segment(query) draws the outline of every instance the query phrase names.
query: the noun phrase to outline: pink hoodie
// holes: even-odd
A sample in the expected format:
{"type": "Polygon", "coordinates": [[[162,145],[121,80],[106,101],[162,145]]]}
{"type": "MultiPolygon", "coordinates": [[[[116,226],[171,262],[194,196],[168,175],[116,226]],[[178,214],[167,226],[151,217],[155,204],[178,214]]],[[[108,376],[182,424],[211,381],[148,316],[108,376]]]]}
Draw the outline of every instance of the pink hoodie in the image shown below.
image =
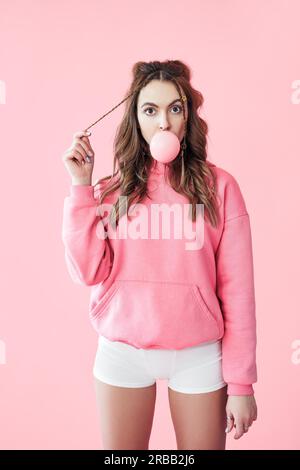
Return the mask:
{"type": "Polygon", "coordinates": [[[93,186],[83,185],[71,185],[70,194],[64,201],[62,237],[65,248],[65,258],[72,281],[92,287],[89,308],[89,314],[92,325],[98,333],[113,341],[122,341],[138,348],[157,349],[180,349],[222,338],[222,368],[224,381],[228,384],[227,395],[250,395],[254,393],[252,384],[257,381],[256,356],[256,327],[253,259],[250,223],[244,199],[236,179],[225,170],[207,161],[216,174],[220,207],[220,225],[215,229],[206,221],[200,225],[193,222],[190,226],[195,238],[173,235],[182,223],[169,224],[171,228],[166,237],[150,232],[147,213],[151,213],[151,224],[155,218],[151,206],[160,208],[173,220],[171,215],[173,203],[179,211],[190,202],[185,196],[174,191],[167,179],[169,168],[163,163],[153,160],[148,181],[148,194],[140,205],[141,209],[138,213],[131,205],[129,219],[125,214],[120,218],[127,230],[114,231],[108,224],[108,214],[120,194],[120,189],[106,197],[100,208],[93,186]]]}

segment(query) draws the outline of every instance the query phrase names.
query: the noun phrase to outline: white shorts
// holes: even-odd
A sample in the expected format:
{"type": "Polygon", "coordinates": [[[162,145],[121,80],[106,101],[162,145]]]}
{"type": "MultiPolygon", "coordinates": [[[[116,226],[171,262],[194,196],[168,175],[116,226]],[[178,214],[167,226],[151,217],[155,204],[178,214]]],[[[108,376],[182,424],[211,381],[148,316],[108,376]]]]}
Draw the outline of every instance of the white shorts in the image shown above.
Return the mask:
{"type": "Polygon", "coordinates": [[[227,385],[223,379],[222,372],[222,359],[221,340],[212,341],[179,350],[171,349],[139,349],[124,342],[112,341],[100,334],[93,369],[93,376],[108,384],[123,387],[130,387],[134,388],[145,387],[155,384],[157,379],[168,379],[168,387],[175,391],[186,393],[204,393],[214,391],[227,385]]]}

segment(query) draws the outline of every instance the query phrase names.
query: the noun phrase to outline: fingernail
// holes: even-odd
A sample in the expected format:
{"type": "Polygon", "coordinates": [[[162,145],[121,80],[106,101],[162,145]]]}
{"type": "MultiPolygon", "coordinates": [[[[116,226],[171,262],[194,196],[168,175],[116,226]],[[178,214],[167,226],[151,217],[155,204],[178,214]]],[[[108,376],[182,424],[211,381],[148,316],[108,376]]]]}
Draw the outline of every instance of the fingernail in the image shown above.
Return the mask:
{"type": "Polygon", "coordinates": [[[91,162],[91,159],[88,155],[86,158],[88,162],[91,162]]]}
{"type": "Polygon", "coordinates": [[[225,432],[228,433],[229,431],[228,427],[226,427],[225,432]]]}

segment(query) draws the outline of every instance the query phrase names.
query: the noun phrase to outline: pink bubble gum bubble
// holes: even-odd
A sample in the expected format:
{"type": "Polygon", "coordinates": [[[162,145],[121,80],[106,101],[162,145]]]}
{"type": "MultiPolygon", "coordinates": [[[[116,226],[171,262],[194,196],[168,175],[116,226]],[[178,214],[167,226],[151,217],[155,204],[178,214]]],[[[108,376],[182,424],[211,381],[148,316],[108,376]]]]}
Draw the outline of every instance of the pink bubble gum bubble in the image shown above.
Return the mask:
{"type": "Polygon", "coordinates": [[[179,152],[180,148],[180,144],[179,140],[175,134],[169,131],[160,131],[155,134],[151,140],[149,148],[153,158],[160,162],[167,163],[175,159],[179,152]]]}

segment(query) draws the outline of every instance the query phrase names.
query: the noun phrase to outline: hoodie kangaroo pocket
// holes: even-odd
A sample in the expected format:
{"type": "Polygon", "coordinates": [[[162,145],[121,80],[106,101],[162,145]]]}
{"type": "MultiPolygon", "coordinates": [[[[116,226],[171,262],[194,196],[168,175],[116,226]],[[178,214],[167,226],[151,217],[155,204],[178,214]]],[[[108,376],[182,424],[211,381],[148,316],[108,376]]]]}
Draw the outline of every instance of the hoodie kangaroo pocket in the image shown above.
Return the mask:
{"type": "Polygon", "coordinates": [[[194,284],[190,286],[195,296],[197,303],[198,301],[199,306],[204,314],[205,314],[208,319],[214,318],[214,316],[207,305],[205,301],[198,285],[194,284]]]}
{"type": "Polygon", "coordinates": [[[98,317],[104,313],[105,311],[109,306],[111,301],[118,290],[120,286],[115,282],[112,283],[112,284],[105,293],[100,299],[99,301],[90,312],[90,317],[93,318],[98,317]]]}
{"type": "Polygon", "coordinates": [[[174,345],[179,349],[219,338],[219,327],[217,321],[205,302],[199,287],[195,284],[165,281],[129,280],[116,279],[112,289],[96,311],[93,318],[95,327],[103,336],[118,338],[118,340],[128,340],[137,347],[148,348],[167,348],[174,349],[174,345]]]}

